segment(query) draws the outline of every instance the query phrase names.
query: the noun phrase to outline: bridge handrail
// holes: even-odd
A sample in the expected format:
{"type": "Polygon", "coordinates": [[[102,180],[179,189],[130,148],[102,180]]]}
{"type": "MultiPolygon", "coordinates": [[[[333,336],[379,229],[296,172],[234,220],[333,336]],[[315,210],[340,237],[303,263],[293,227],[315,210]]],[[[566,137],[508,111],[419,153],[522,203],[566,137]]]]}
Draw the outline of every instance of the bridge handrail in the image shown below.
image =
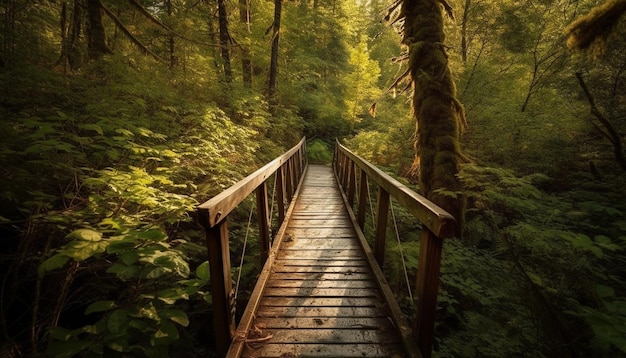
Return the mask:
{"type": "Polygon", "coordinates": [[[197,208],[208,215],[208,221],[211,228],[226,218],[229,213],[233,210],[247,197],[280,168],[286,162],[296,153],[302,149],[306,142],[306,138],[303,137],[299,143],[283,154],[224,191],[209,200],[198,206],[197,208]]]}
{"type": "Polygon", "coordinates": [[[381,187],[383,188],[423,224],[438,237],[443,238],[453,237],[455,232],[455,221],[454,217],[421,195],[415,192],[351,151],[337,140],[337,148],[348,157],[362,170],[381,187]]]}
{"type": "MultiPolygon", "coordinates": [[[[350,214],[356,221],[362,232],[365,228],[366,204],[368,200],[369,178],[378,185],[375,216],[371,219],[374,223],[374,238],[373,257],[382,269],[385,261],[385,246],[390,198],[394,197],[398,203],[415,216],[422,224],[420,244],[420,253],[415,290],[417,294],[417,317],[414,327],[413,337],[423,358],[430,358],[432,349],[437,295],[439,283],[440,265],[444,238],[453,237],[456,229],[454,217],[424,197],[411,190],[351,151],[336,140],[333,164],[338,183],[343,192],[350,214]],[[358,183],[358,206],[356,215],[354,215],[353,208],[357,185],[357,168],[360,172],[358,183]]],[[[400,321],[399,316],[403,313],[392,309],[393,320],[400,321]]],[[[394,295],[383,290],[383,294],[391,301],[394,295]]],[[[402,331],[405,342],[410,341],[406,331],[402,331]]],[[[375,271],[382,275],[381,269],[376,267],[375,271]]]]}
{"type": "Polygon", "coordinates": [[[290,203],[307,166],[306,145],[306,139],[304,136],[299,143],[283,154],[213,198],[205,202],[197,207],[198,222],[205,228],[207,249],[209,258],[210,286],[213,307],[216,347],[219,356],[225,356],[228,350],[235,333],[235,313],[236,305],[234,292],[231,279],[230,247],[227,219],[228,215],[254,191],[256,195],[257,218],[262,267],[269,257],[272,243],[270,230],[271,222],[268,200],[267,181],[275,173],[275,181],[278,222],[278,227],[282,224],[285,218],[286,203],[290,203]]]}

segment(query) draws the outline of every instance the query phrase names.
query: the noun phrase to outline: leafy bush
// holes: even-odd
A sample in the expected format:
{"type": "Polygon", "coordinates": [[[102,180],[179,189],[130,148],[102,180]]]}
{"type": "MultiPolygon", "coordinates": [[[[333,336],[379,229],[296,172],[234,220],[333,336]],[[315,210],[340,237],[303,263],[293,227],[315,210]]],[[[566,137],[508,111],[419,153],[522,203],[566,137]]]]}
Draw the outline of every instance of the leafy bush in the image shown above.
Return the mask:
{"type": "Polygon", "coordinates": [[[333,154],[330,145],[323,141],[318,139],[315,139],[307,145],[307,153],[308,159],[311,163],[316,164],[330,164],[333,158],[333,154]]]}

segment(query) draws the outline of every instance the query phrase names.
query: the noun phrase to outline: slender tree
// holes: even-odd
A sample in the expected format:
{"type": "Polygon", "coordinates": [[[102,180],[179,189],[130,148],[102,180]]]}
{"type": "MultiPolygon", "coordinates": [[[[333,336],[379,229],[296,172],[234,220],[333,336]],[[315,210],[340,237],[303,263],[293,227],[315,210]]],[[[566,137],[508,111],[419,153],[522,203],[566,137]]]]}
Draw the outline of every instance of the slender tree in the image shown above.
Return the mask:
{"type": "MultiPolygon", "coordinates": [[[[169,65],[170,69],[174,67],[177,63],[177,59],[175,53],[175,40],[174,35],[171,31],[168,36],[169,57],[169,65]]],[[[173,14],[173,8],[172,1],[170,0],[166,0],[165,3],[167,13],[170,18],[173,14]]]]}
{"type": "MultiPolygon", "coordinates": [[[[250,57],[249,42],[250,41],[246,41],[246,44],[240,46],[242,53],[242,75],[243,85],[248,88],[252,87],[252,62],[250,57]]],[[[250,33],[250,0],[239,0],[240,19],[241,23],[246,27],[247,34],[247,38],[249,39],[250,33]]]]}
{"type": "Polygon", "coordinates": [[[229,49],[232,42],[228,29],[228,15],[226,9],[226,0],[217,0],[218,8],[219,36],[220,48],[220,52],[222,60],[222,66],[224,71],[225,81],[228,83],[232,82],[232,73],[230,55],[230,51],[229,49]]]}
{"type": "Polygon", "coordinates": [[[274,19],[272,27],[272,39],[271,54],[268,87],[268,98],[270,113],[274,114],[277,106],[277,87],[278,65],[278,59],[280,27],[282,12],[282,0],[275,0],[274,3],[275,6],[274,11],[274,19]]]}

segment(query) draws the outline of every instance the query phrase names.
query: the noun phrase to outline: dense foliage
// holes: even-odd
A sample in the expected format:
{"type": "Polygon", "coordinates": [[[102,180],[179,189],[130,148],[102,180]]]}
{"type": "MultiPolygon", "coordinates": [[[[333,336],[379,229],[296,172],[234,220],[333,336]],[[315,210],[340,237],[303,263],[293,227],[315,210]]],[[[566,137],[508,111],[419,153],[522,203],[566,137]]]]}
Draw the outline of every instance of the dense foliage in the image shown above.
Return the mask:
{"type": "MultiPolygon", "coordinates": [[[[203,233],[193,218],[195,205],[225,188],[307,135],[310,160],[328,164],[334,137],[342,137],[349,147],[418,190],[412,168],[414,125],[402,85],[388,89],[404,69],[390,59],[400,55],[400,36],[380,18],[388,2],[317,1],[284,2],[278,63],[277,108],[270,108],[267,98],[273,7],[272,2],[74,0],[57,2],[12,0],[1,4],[0,101],[0,268],[3,273],[0,289],[0,356],[147,356],[211,356],[211,301],[203,233]]],[[[457,17],[445,21],[449,61],[460,101],[464,104],[469,127],[462,135],[462,150],[467,158],[458,177],[464,186],[461,191],[440,190],[441,195],[468,199],[465,237],[448,240],[444,246],[435,351],[439,357],[566,356],[626,356],[626,179],[619,161],[624,138],[626,21],[617,22],[601,56],[568,51],[563,29],[600,1],[449,1],[457,17]]],[[[403,253],[412,283],[419,253],[419,227],[394,204],[400,243],[389,240],[387,274],[407,314],[412,314],[401,262],[394,257],[403,253]]],[[[253,242],[241,274],[251,283],[258,269],[258,249],[253,242]]],[[[233,225],[231,251],[240,255],[245,229],[233,225]]],[[[244,224],[248,213],[233,214],[244,224]]]]}

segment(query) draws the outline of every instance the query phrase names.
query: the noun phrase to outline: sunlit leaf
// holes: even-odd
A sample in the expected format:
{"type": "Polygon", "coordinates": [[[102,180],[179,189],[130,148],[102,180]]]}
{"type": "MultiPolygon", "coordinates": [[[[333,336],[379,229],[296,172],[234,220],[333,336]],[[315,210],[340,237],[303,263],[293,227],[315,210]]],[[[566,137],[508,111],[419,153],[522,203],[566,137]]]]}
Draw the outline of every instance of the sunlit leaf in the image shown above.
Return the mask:
{"type": "Polygon", "coordinates": [[[108,300],[104,300],[106,301],[98,301],[93,303],[89,305],[85,311],[85,315],[88,315],[95,312],[100,312],[109,310],[114,308],[117,307],[117,306],[114,301],[108,300]]]}
{"type": "Polygon", "coordinates": [[[102,240],[102,233],[89,229],[78,229],[67,235],[66,238],[74,239],[78,239],[86,241],[98,241],[102,240]]]}
{"type": "Polygon", "coordinates": [[[199,265],[196,269],[196,274],[198,278],[204,281],[208,281],[210,272],[209,271],[209,265],[208,261],[204,261],[203,263],[199,265]]]}

